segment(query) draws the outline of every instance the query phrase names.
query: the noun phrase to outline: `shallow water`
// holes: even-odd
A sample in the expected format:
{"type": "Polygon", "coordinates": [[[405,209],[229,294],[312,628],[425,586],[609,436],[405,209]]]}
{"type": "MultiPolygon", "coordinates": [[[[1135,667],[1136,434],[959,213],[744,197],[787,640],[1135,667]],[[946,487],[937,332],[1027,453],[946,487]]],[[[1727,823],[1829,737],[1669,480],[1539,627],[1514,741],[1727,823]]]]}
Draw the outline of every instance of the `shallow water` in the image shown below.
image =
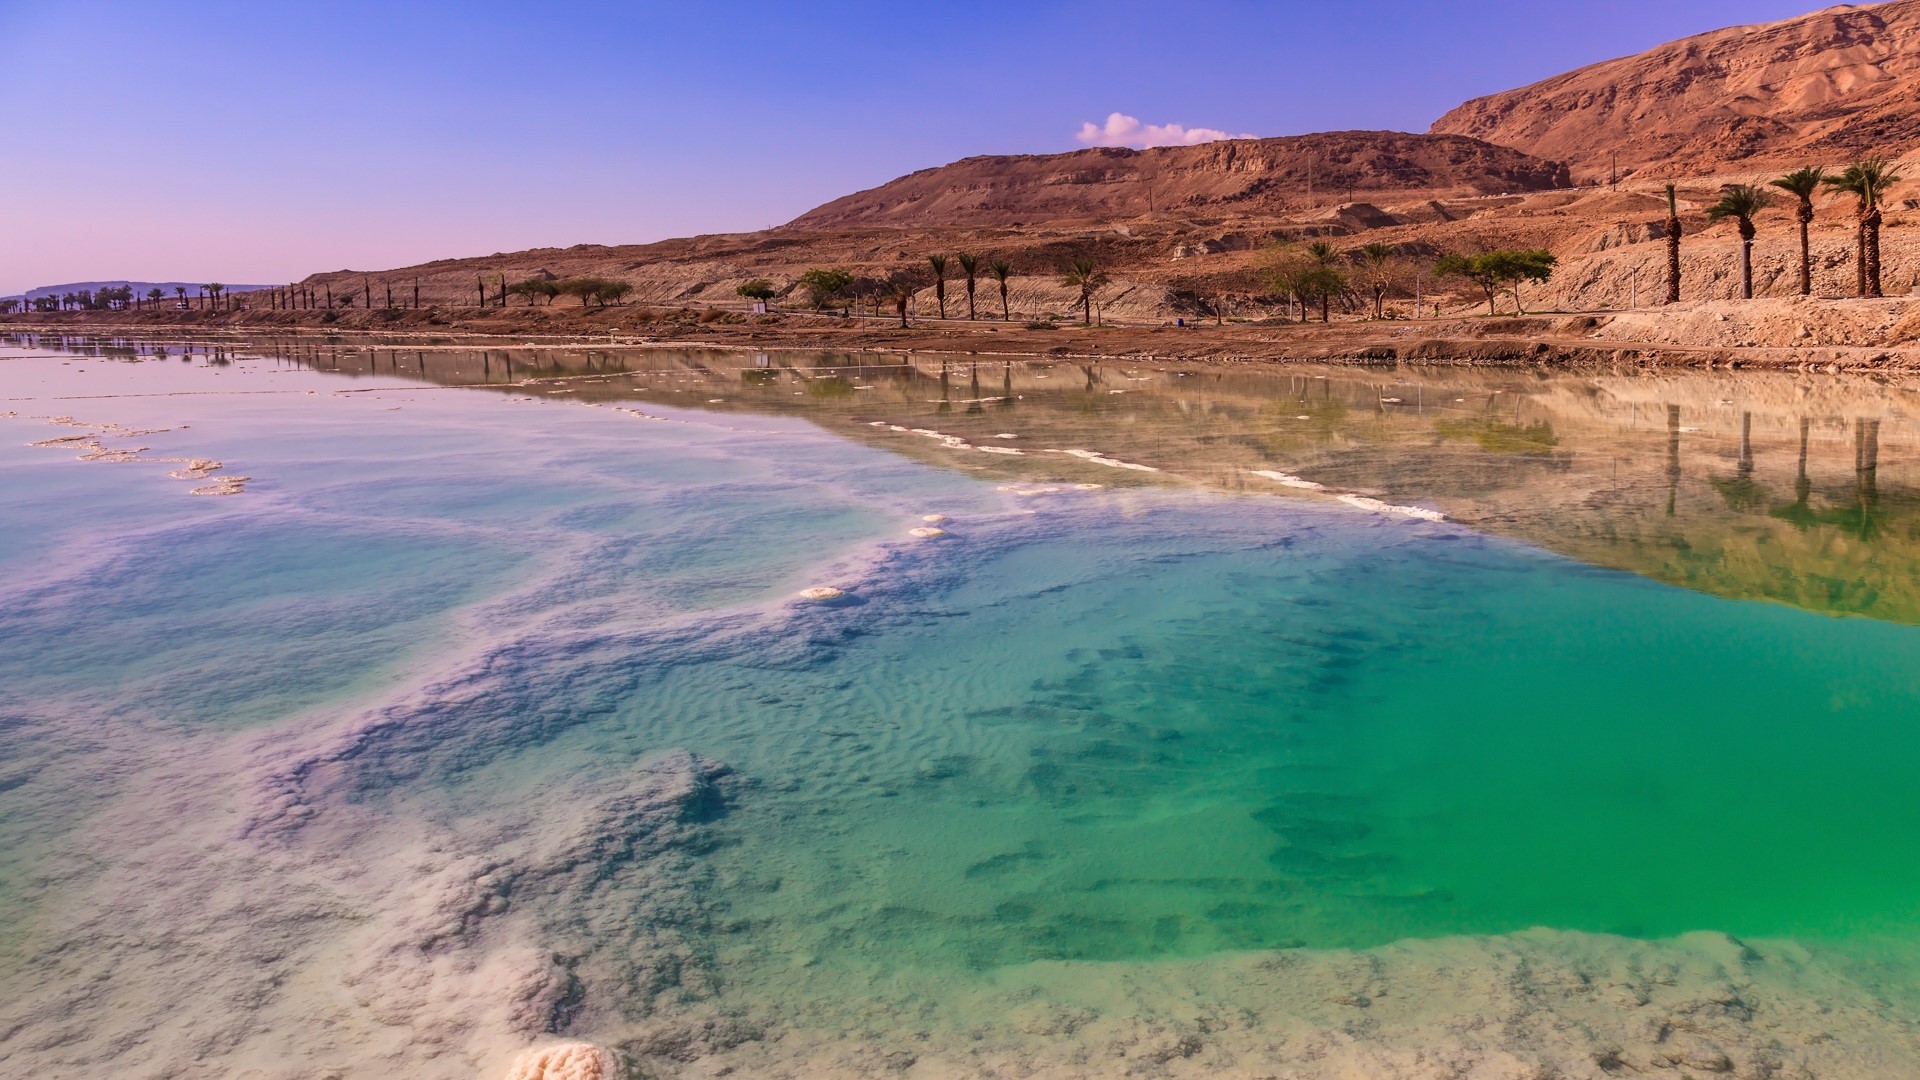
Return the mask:
{"type": "Polygon", "coordinates": [[[0,894],[9,1068],[409,1069],[465,1076],[554,1033],[617,1043],[659,1073],[1004,1069],[964,1048],[989,1044],[1032,1069],[1175,1068],[1425,1073],[1395,1060],[1329,1058],[1311,1032],[1341,1032],[1341,1054],[1441,1041],[1489,1073],[1517,1054],[1603,1075],[1604,1043],[1652,1068],[1675,1037],[1627,1025],[1645,1000],[1506,1044],[1461,1034],[1476,1002],[1433,972],[1485,968],[1537,1004],[1619,962],[1707,1001],[1731,978],[1744,1005],[1696,1027],[1737,1067],[1892,1076],[1920,1062],[1909,973],[1920,937],[1920,741],[1906,391],[1891,386],[1431,373],[1218,373],[796,357],[219,345],[181,360],[182,343],[15,342],[3,354],[0,647],[0,894]],[[1366,956],[1377,988],[1312,990],[1313,1008],[1261,993],[1237,965],[1276,955],[1310,973],[1366,956]],[[1692,976],[1696,930],[1762,943],[1738,975],[1692,976]],[[1407,1001],[1402,1036],[1317,1017],[1330,999],[1407,1001]],[[244,491],[198,497],[157,458],[215,459],[244,491]],[[1096,1030],[1121,1019],[1184,1033],[1168,1055],[1096,1030]],[[134,460],[77,460],[73,444],[24,445],[87,430],[134,460]],[[168,1006],[181,978],[209,987],[193,1009],[168,1006]],[[795,600],[811,584],[845,590],[835,603],[795,600]],[[910,537],[934,513],[945,536],[910,537]]]}

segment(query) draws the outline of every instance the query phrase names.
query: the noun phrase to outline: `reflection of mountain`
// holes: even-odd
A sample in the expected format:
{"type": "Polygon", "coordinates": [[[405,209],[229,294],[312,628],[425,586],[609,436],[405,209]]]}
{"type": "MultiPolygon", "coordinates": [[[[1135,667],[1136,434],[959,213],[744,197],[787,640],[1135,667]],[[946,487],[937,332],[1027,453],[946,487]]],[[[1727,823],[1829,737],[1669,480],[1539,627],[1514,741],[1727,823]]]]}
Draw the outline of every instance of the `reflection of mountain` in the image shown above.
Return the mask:
{"type": "Polygon", "coordinates": [[[545,389],[583,400],[640,400],[697,408],[797,415],[925,461],[1016,481],[1197,484],[1229,490],[1313,497],[1275,478],[1289,476],[1398,503],[1435,505],[1462,522],[1591,562],[1723,596],[1768,600],[1818,611],[1920,623],[1920,460],[1907,415],[1920,411],[1920,391],[1873,381],[1768,374],[1588,375],[1481,369],[1177,368],[1162,362],[1026,364],[968,358],[650,352],[637,350],[299,347],[276,352],[341,373],[389,373],[450,383],[507,383],[566,377],[545,389]]]}

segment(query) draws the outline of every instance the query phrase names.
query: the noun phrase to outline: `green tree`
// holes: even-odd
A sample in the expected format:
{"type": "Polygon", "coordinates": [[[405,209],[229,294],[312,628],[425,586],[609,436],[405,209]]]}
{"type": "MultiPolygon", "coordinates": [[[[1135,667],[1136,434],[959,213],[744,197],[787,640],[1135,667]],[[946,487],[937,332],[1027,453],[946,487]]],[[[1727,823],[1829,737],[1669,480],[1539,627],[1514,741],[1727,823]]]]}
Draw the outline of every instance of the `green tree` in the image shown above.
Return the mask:
{"type": "Polygon", "coordinates": [[[842,269],[817,267],[807,270],[799,276],[798,283],[808,294],[815,311],[824,311],[828,303],[847,289],[853,283],[853,275],[842,269]]]}
{"type": "Polygon", "coordinates": [[[530,307],[535,304],[537,298],[543,298],[549,304],[561,291],[558,283],[542,278],[530,278],[512,284],[508,288],[509,294],[522,296],[530,307]]]}
{"type": "Polygon", "coordinates": [[[1373,242],[1356,249],[1356,272],[1361,283],[1373,296],[1373,318],[1384,318],[1384,298],[1389,289],[1399,280],[1401,270],[1400,261],[1392,244],[1373,242]]]}
{"type": "Polygon", "coordinates": [[[756,278],[743,283],[736,287],[736,294],[750,301],[765,303],[769,301],[777,294],[769,278],[756,278]]]}
{"type": "Polygon", "coordinates": [[[978,256],[966,252],[956,253],[955,258],[962,272],[966,290],[969,322],[976,318],[975,311],[975,299],[976,281],[979,264],[978,256]]]}
{"type": "Polygon", "coordinates": [[[149,290],[146,296],[150,304],[157,305],[159,301],[163,299],[165,294],[160,288],[156,287],[149,290]]]}
{"type": "Polygon", "coordinates": [[[222,283],[216,282],[212,282],[205,286],[210,299],[211,305],[217,309],[219,307],[221,296],[225,287],[222,283]]]}
{"type": "Polygon", "coordinates": [[[1859,203],[1857,273],[1860,296],[1881,297],[1879,233],[1883,217],[1879,206],[1887,189],[1902,179],[1882,157],[1872,156],[1849,165],[1840,175],[1825,177],[1822,183],[1836,190],[1855,195],[1859,203]]]}
{"type": "Polygon", "coordinates": [[[1110,281],[1108,275],[1096,266],[1091,258],[1075,258],[1061,280],[1062,285],[1078,290],[1083,310],[1083,324],[1091,325],[1090,305],[1092,297],[1110,281]]]}
{"type": "Polygon", "coordinates": [[[1810,226],[1815,216],[1812,197],[1826,178],[1822,168],[1808,165],[1770,181],[1770,185],[1793,195],[1798,202],[1797,213],[1799,228],[1800,258],[1800,292],[1803,297],[1811,294],[1810,226]]]}
{"type": "Polygon", "coordinates": [[[1304,250],[1310,264],[1295,284],[1304,295],[1318,300],[1323,323],[1330,323],[1330,301],[1333,296],[1343,294],[1348,286],[1347,278],[1337,267],[1339,252],[1335,245],[1325,240],[1309,243],[1304,250]]]}
{"type": "Polygon", "coordinates": [[[597,277],[588,276],[573,279],[560,283],[558,288],[561,293],[578,297],[583,308],[588,306],[603,307],[609,302],[623,299],[633,288],[625,283],[597,277]]]}
{"type": "Polygon", "coordinates": [[[1495,299],[1502,288],[1510,288],[1514,296],[1517,314],[1525,314],[1519,295],[1518,284],[1523,281],[1543,282],[1549,279],[1557,262],[1556,257],[1544,249],[1511,250],[1498,249],[1478,255],[1466,256],[1450,254],[1442,257],[1435,266],[1435,275],[1461,277],[1481,287],[1487,296],[1490,315],[1495,314],[1495,299]]]}
{"type": "Polygon", "coordinates": [[[1003,308],[1003,321],[1008,321],[1010,317],[1010,311],[1008,299],[1009,289],[1009,280],[1013,272],[1012,264],[1006,260],[995,260],[988,264],[988,274],[995,279],[998,284],[999,292],[1003,308]]]}
{"type": "Polygon", "coordinates": [[[936,297],[938,306],[939,318],[945,320],[945,286],[948,257],[944,254],[934,254],[928,256],[928,261],[934,272],[936,297]]]}
{"type": "Polygon", "coordinates": [[[183,286],[176,286],[174,290],[179,303],[185,305],[187,298],[187,289],[183,286]]]}
{"type": "Polygon", "coordinates": [[[1728,218],[1736,220],[1741,241],[1741,286],[1743,299],[1752,299],[1752,248],[1756,232],[1753,217],[1770,204],[1770,198],[1765,191],[1755,186],[1742,184],[1728,184],[1722,186],[1720,199],[1708,209],[1709,220],[1715,222],[1728,218]]]}
{"type": "Polygon", "coordinates": [[[891,299],[898,314],[902,329],[909,326],[908,313],[912,300],[917,290],[916,284],[911,277],[903,274],[893,277],[887,284],[887,294],[891,299]]]}
{"type": "Polygon", "coordinates": [[[1664,186],[1669,210],[1669,215],[1665,223],[1668,268],[1667,283],[1667,304],[1679,304],[1681,297],[1681,245],[1682,227],[1678,216],[1676,186],[1670,183],[1664,186]]]}

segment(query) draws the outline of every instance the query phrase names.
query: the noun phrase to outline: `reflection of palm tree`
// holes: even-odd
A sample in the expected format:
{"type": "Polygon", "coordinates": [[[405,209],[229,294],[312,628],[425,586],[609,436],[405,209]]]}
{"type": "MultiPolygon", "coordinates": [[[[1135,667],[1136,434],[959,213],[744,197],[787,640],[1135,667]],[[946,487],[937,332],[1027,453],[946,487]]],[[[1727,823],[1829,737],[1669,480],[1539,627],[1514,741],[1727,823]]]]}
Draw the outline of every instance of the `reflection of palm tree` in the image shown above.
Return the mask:
{"type": "Polygon", "coordinates": [[[1716,479],[1711,481],[1730,510],[1751,511],[1764,505],[1766,498],[1765,490],[1751,479],[1754,465],[1751,441],[1751,412],[1742,412],[1741,417],[1741,433],[1736,475],[1730,479],[1716,479]]]}
{"type": "Polygon", "coordinates": [[[1811,486],[1807,471],[1810,419],[1802,417],[1800,421],[1800,440],[1795,487],[1795,502],[1772,509],[1771,516],[1788,522],[1803,530],[1816,523],[1817,519],[1809,507],[1811,486]]]}
{"type": "Polygon", "coordinates": [[[1667,475],[1669,482],[1669,496],[1666,509],[1666,515],[1671,518],[1675,514],[1677,499],[1677,488],[1681,474],[1680,457],[1680,406],[1676,405],[1667,405],[1669,440],[1667,475]]]}
{"type": "Polygon", "coordinates": [[[1859,509],[1859,536],[1865,540],[1874,526],[1873,511],[1878,506],[1877,474],[1878,438],[1879,420],[1856,420],[1856,497],[1859,509]]]}

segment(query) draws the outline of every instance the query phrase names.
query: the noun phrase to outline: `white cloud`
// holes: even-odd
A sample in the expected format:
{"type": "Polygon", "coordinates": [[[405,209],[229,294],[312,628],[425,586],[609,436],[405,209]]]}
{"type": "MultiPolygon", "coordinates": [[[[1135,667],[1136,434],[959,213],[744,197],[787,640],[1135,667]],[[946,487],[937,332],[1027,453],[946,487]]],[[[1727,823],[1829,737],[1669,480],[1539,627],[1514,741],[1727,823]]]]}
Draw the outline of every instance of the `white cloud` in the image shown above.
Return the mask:
{"type": "Polygon", "coordinates": [[[1196,127],[1190,128],[1178,123],[1162,125],[1144,124],[1136,117],[1116,112],[1110,114],[1102,126],[1084,122],[1077,136],[1078,141],[1089,146],[1123,146],[1141,148],[1161,146],[1192,145],[1228,139],[1250,139],[1258,136],[1245,133],[1235,135],[1218,129],[1196,127]]]}

